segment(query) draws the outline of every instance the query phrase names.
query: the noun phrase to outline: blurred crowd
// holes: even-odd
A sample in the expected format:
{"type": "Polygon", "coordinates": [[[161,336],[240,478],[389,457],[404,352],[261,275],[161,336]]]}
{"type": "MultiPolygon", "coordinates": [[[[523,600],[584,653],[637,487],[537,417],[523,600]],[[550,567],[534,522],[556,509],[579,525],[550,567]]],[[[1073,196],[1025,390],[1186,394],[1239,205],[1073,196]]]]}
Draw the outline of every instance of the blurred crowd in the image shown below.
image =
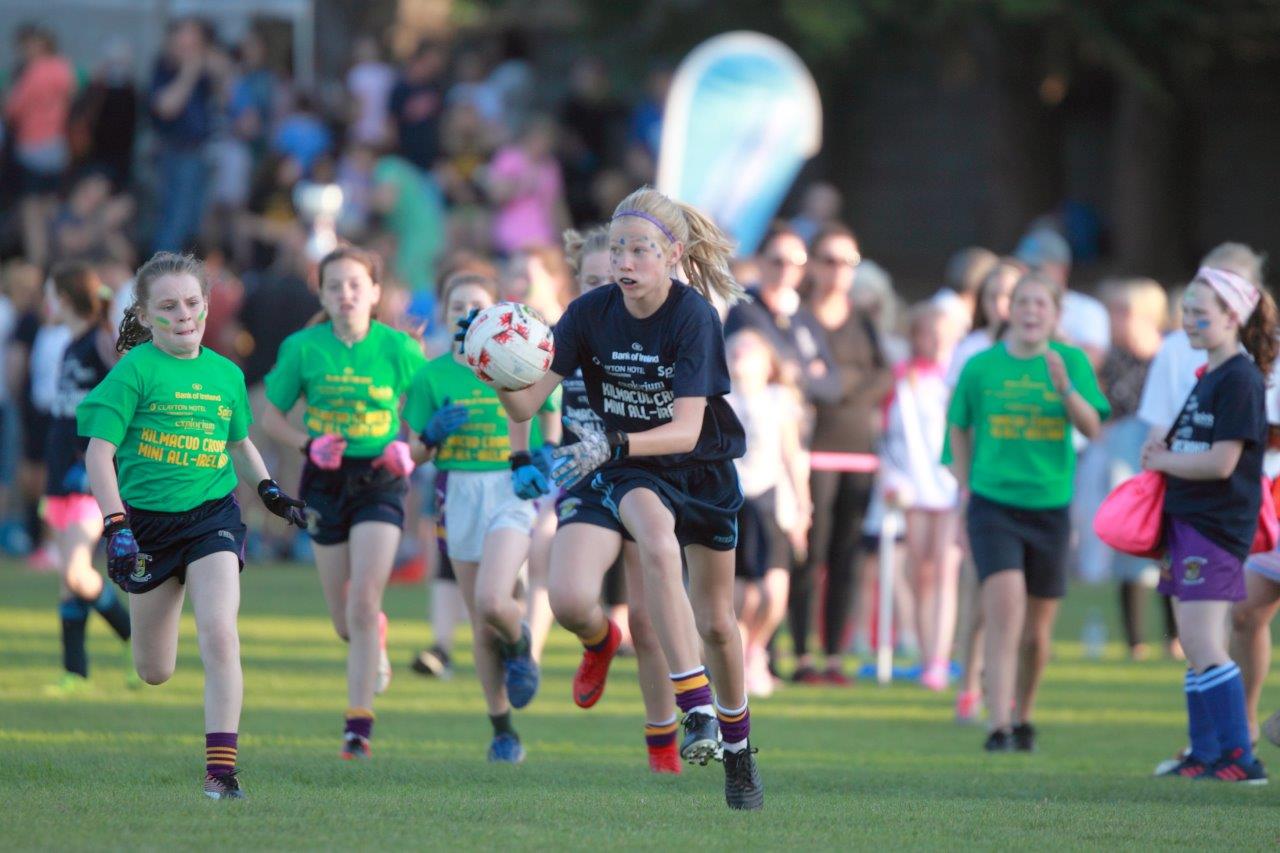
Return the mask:
{"type": "MultiPolygon", "coordinates": [[[[61,260],[88,260],[112,293],[116,324],[130,301],[132,270],[155,250],[190,250],[205,258],[215,279],[205,342],[241,365],[255,401],[281,341],[319,310],[312,285],[315,262],[341,239],[379,251],[388,263],[381,319],[423,331],[435,352],[445,347],[434,300],[436,282],[463,263],[492,263],[500,270],[504,298],[526,301],[554,319],[577,286],[560,246],[563,229],[599,224],[630,190],[652,180],[669,69],[654,67],[641,91],[617,92],[603,58],[584,56],[556,86],[538,78],[519,33],[464,46],[427,41],[396,62],[373,36],[357,38],[343,84],[332,92],[298,88],[256,31],[229,45],[202,20],[175,21],[144,85],[134,79],[135,58],[126,42],[108,42],[96,66],[63,55],[51,34],[33,26],[16,33],[17,61],[4,83],[0,208],[0,338],[4,343],[1,547],[51,566],[39,517],[44,431],[66,332],[46,321],[45,275],[61,260]]],[[[1006,322],[1012,285],[1030,268],[1066,287],[1061,337],[1088,352],[1114,411],[1102,437],[1082,451],[1077,519],[1085,519],[1146,435],[1137,413],[1146,373],[1172,320],[1164,287],[1143,278],[1100,282],[1098,300],[1071,287],[1072,248],[1052,219],[1032,223],[1018,246],[961,249],[939,273],[935,296],[906,305],[887,270],[866,257],[854,232],[841,223],[842,199],[834,186],[814,182],[734,272],[753,297],[724,314],[735,402],[754,450],[740,470],[756,523],[780,534],[743,540],[740,605],[754,693],[770,692],[778,676],[769,650],[776,627],[786,619],[794,646],[797,681],[846,684],[844,656],[870,650],[880,534],[886,512],[906,519],[896,562],[896,642],[902,654],[921,660],[925,685],[942,689],[952,676],[935,666],[965,655],[975,579],[962,565],[955,480],[939,461],[949,395],[964,360],[994,343],[1006,322]],[[781,412],[794,412],[795,435],[769,431],[781,412]]],[[[1089,580],[1120,580],[1128,643],[1135,657],[1146,653],[1143,590],[1154,584],[1154,569],[1140,562],[1115,560],[1077,520],[1077,572],[1089,580]]],[[[276,541],[259,529],[250,547],[275,556],[299,555],[305,541],[276,541]]],[[[1160,638],[1177,652],[1168,626],[1160,638]]]]}

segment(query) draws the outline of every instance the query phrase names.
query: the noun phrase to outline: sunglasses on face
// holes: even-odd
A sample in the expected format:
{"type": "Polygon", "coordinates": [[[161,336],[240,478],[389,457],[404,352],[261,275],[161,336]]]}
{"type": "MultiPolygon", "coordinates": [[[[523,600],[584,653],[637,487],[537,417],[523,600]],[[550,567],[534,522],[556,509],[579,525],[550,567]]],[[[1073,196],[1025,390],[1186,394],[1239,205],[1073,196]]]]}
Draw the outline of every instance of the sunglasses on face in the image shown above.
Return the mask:
{"type": "Polygon", "coordinates": [[[788,266],[799,267],[803,267],[807,262],[807,257],[802,254],[788,257],[778,256],[766,256],[763,260],[768,264],[776,268],[780,268],[788,266]]]}
{"type": "Polygon", "coordinates": [[[837,267],[854,268],[858,266],[860,262],[860,256],[855,255],[847,258],[828,255],[820,255],[815,259],[820,263],[829,267],[837,267]]]}

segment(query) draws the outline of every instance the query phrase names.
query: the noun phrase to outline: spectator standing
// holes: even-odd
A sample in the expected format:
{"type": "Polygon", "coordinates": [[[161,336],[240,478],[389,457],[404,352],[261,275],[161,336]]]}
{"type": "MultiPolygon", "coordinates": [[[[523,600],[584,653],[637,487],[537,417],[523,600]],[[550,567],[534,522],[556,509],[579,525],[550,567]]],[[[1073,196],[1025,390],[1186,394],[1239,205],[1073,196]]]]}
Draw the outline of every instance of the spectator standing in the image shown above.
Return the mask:
{"type": "Polygon", "coordinates": [[[394,127],[400,156],[420,170],[431,171],[440,156],[440,128],[444,107],[444,90],[440,79],[447,63],[444,46],[425,40],[406,61],[402,75],[392,88],[389,101],[389,114],[394,127]]]}
{"type": "Polygon", "coordinates": [[[70,160],[67,133],[68,116],[76,84],[70,63],[58,54],[54,37],[42,28],[22,28],[17,35],[17,46],[23,60],[22,69],[4,103],[4,113],[15,139],[15,152],[20,171],[20,211],[25,257],[32,263],[42,267],[50,260],[47,231],[56,201],[56,193],[70,160]]]}
{"type": "Polygon", "coordinates": [[[153,251],[180,251],[198,234],[203,212],[208,176],[204,147],[212,137],[215,115],[215,80],[211,60],[212,32],[206,24],[194,18],[185,18],[174,23],[169,29],[164,50],[153,71],[149,104],[157,141],[160,197],[159,218],[152,242],[153,251]]]}
{"type": "Polygon", "coordinates": [[[391,93],[396,83],[396,73],[393,67],[382,60],[380,45],[374,36],[364,35],[356,40],[353,51],[353,64],[346,77],[346,86],[350,104],[349,113],[350,117],[349,134],[351,141],[357,144],[381,147],[390,141],[388,130],[388,105],[391,93]]]}
{"type": "Polygon", "coordinates": [[[528,245],[554,245],[558,234],[569,224],[564,204],[562,175],[559,164],[553,155],[557,130],[552,120],[546,117],[532,119],[516,143],[500,148],[489,167],[488,182],[489,194],[497,207],[493,222],[494,248],[505,257],[528,245]]]}
{"type": "MultiPolygon", "coordinates": [[[[797,658],[793,680],[844,685],[851,683],[843,671],[844,635],[850,612],[863,518],[868,507],[874,477],[870,472],[826,469],[815,462],[810,478],[813,518],[809,533],[807,555],[793,573],[789,605],[790,626],[797,658]],[[826,596],[823,603],[822,644],[826,660],[824,673],[817,673],[807,645],[815,575],[823,563],[827,569],[826,596]]],[[[813,453],[871,456],[878,438],[881,404],[892,386],[892,373],[882,354],[874,325],[851,302],[850,295],[861,256],[853,232],[837,222],[821,230],[811,246],[809,307],[829,341],[840,392],[836,400],[818,402],[811,445],[813,453]]]]}

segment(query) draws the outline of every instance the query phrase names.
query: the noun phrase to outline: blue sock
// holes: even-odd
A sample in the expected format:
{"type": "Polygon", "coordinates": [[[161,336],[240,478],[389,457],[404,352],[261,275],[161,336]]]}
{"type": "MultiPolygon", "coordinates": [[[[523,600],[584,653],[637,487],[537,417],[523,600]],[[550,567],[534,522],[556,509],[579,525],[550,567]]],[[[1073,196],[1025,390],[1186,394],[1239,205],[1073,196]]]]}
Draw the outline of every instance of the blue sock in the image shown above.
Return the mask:
{"type": "Polygon", "coordinates": [[[1184,682],[1188,717],[1188,733],[1192,756],[1206,765],[1217,760],[1222,751],[1218,744],[1217,733],[1199,690],[1198,677],[1192,669],[1187,669],[1184,682]]]}
{"type": "Polygon", "coordinates": [[[131,623],[128,611],[123,602],[116,593],[112,584],[108,582],[103,585],[101,593],[97,599],[88,603],[103,617],[122,640],[129,640],[131,633],[131,623]]]}
{"type": "Polygon", "coordinates": [[[1246,715],[1243,681],[1239,668],[1234,662],[1229,661],[1225,664],[1210,668],[1201,673],[1198,679],[1199,693],[1213,723],[1221,753],[1225,755],[1241,749],[1238,760],[1244,763],[1252,761],[1253,756],[1246,715]]]}

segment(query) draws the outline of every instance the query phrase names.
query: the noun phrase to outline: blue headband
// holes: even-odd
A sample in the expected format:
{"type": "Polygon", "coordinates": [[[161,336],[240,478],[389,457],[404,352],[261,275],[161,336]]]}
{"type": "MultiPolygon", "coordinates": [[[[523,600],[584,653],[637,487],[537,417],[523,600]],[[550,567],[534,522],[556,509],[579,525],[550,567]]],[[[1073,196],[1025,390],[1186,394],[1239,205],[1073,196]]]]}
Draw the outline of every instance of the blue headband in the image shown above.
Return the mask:
{"type": "Polygon", "coordinates": [[[626,216],[632,216],[641,218],[649,222],[658,228],[667,238],[670,242],[674,243],[678,242],[670,230],[659,220],[655,217],[647,213],[637,210],[629,209],[617,212],[614,216],[613,220],[626,216]]]}

